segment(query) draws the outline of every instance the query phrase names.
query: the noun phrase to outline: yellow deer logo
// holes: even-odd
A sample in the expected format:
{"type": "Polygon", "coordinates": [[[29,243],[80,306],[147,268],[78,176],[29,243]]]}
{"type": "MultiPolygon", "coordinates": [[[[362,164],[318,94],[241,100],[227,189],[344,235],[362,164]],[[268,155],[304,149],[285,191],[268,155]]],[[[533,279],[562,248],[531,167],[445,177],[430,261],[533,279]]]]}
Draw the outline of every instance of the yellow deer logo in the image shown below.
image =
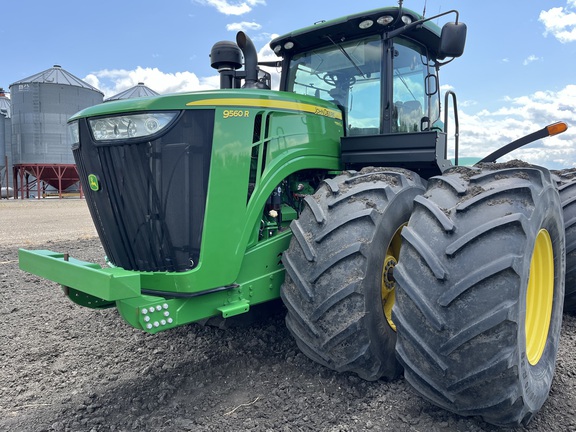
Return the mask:
{"type": "Polygon", "coordinates": [[[100,189],[100,185],[97,176],[93,174],[90,174],[88,177],[88,181],[90,189],[94,191],[98,191],[100,189]]]}

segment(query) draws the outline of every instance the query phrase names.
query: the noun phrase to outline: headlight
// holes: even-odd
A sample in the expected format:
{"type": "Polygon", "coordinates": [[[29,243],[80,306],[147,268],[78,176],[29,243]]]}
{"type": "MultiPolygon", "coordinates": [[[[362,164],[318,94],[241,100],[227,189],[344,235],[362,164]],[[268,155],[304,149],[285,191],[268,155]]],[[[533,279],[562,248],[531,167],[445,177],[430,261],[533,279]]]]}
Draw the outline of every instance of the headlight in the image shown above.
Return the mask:
{"type": "Polygon", "coordinates": [[[102,118],[90,119],[89,122],[92,133],[96,141],[123,140],[133,138],[143,137],[156,134],[163,129],[177,116],[178,112],[146,112],[148,113],[126,115],[102,118]]]}
{"type": "Polygon", "coordinates": [[[72,149],[75,149],[79,147],[79,129],[78,120],[68,123],[67,128],[68,132],[68,136],[71,143],[72,149]]]}

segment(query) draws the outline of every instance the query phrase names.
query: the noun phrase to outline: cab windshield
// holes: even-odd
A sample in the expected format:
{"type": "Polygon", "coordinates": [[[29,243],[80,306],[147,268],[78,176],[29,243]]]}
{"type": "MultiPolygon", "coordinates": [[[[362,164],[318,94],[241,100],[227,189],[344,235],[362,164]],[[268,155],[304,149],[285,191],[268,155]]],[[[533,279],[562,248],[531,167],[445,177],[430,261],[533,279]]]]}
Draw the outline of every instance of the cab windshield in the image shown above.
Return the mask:
{"type": "Polygon", "coordinates": [[[382,123],[384,105],[382,101],[382,66],[383,41],[378,35],[372,38],[338,43],[312,51],[294,55],[291,60],[287,81],[287,90],[300,94],[314,96],[334,103],[340,107],[344,113],[347,135],[370,135],[386,132],[404,132],[420,130],[422,117],[428,116],[430,102],[426,89],[426,77],[429,72],[424,49],[413,43],[401,39],[395,40],[393,62],[393,106],[391,113],[390,126],[386,127],[382,123]]]}

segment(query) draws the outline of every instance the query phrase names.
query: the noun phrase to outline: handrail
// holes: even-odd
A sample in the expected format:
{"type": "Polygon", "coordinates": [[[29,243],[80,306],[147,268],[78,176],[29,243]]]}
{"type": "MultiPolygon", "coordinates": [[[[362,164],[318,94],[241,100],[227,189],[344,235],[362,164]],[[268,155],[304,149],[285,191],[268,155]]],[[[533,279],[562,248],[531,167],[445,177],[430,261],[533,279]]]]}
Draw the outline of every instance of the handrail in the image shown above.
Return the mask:
{"type": "MultiPolygon", "coordinates": [[[[455,130],[454,139],[455,137],[455,157],[454,161],[456,166],[458,165],[459,138],[459,122],[458,115],[456,94],[453,91],[449,90],[445,92],[445,100],[444,107],[445,105],[444,118],[444,131],[448,137],[448,105],[450,95],[452,98],[454,112],[455,130]]],[[[444,158],[447,159],[447,146],[446,145],[444,158]]]]}

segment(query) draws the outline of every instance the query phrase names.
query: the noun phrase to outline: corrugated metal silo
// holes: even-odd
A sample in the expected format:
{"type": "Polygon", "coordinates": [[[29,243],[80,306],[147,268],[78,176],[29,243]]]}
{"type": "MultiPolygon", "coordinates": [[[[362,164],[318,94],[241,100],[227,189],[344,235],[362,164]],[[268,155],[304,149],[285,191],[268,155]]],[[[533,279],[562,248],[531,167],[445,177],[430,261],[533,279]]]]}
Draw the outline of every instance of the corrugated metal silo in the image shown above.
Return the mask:
{"type": "Polygon", "coordinates": [[[69,117],[80,110],[103,102],[103,93],[63,69],[58,64],[54,67],[14,83],[10,85],[12,108],[12,151],[14,164],[74,164],[66,125],[69,117]]]}
{"type": "Polygon", "coordinates": [[[146,86],[143,82],[139,82],[137,85],[117,94],[106,99],[105,102],[117,100],[121,100],[141,97],[156,96],[160,94],[146,86]]]}

